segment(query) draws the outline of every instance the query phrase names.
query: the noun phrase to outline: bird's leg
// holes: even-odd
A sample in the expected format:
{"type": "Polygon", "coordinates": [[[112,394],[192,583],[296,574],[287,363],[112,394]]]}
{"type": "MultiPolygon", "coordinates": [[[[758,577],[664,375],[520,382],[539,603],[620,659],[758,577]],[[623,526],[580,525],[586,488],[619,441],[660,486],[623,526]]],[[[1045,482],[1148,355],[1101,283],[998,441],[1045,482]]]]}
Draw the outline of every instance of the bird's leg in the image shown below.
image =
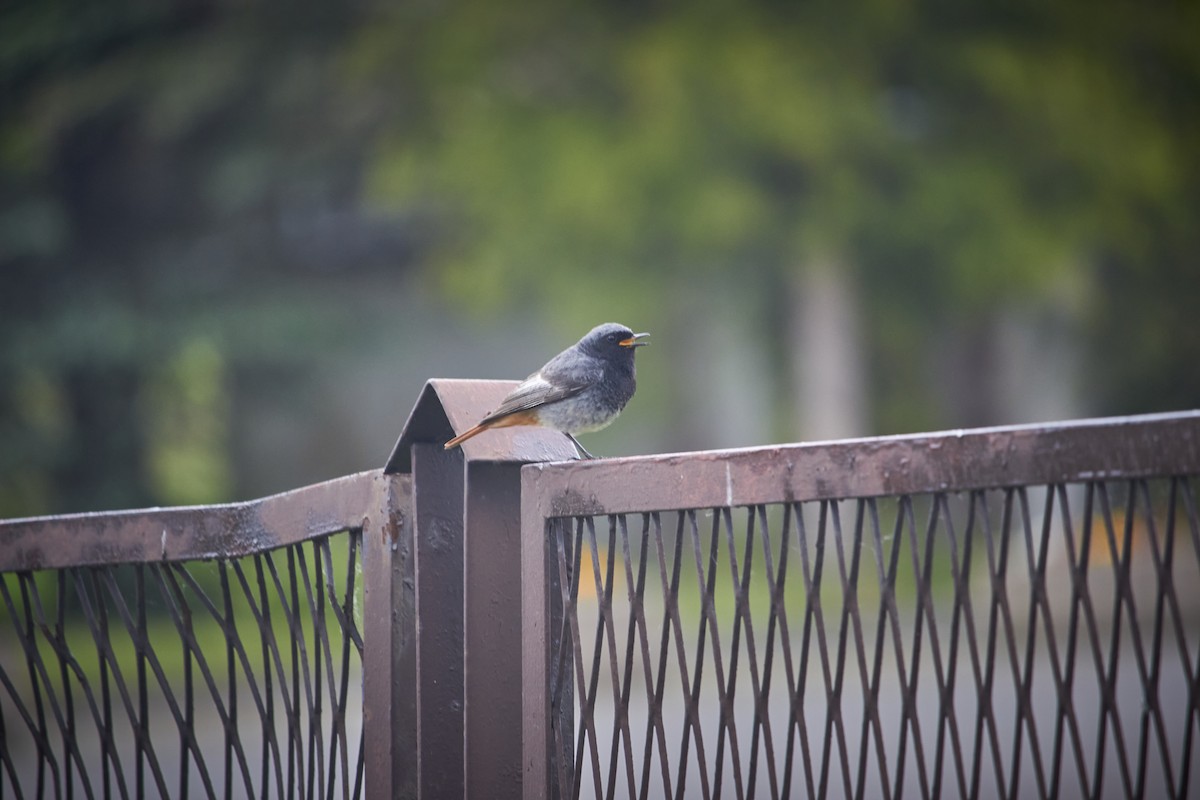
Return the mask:
{"type": "Polygon", "coordinates": [[[584,448],[572,434],[563,432],[572,441],[580,455],[585,459],[590,460],[596,459],[596,457],[584,448]]]}

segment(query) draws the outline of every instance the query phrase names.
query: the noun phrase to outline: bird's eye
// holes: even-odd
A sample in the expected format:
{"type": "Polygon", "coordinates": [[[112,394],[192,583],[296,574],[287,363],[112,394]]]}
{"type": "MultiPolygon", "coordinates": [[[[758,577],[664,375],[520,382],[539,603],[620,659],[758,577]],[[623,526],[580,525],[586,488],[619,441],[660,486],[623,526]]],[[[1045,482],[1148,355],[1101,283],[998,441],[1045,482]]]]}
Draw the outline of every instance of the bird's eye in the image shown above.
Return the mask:
{"type": "Polygon", "coordinates": [[[610,333],[607,337],[607,339],[611,342],[616,342],[617,340],[617,335],[614,333],[610,333]]]}

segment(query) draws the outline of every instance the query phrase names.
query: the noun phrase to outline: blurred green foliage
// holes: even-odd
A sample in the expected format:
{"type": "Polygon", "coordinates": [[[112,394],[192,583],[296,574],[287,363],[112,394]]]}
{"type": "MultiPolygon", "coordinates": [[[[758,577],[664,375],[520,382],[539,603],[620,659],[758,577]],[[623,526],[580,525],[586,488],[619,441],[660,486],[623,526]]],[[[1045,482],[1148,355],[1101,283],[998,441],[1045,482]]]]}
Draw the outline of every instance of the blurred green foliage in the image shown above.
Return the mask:
{"type": "Polygon", "coordinates": [[[144,389],[143,416],[147,420],[149,473],[157,496],[169,505],[199,502],[220,502],[230,496],[231,483],[226,457],[229,422],[228,395],[224,385],[222,355],[208,342],[193,342],[155,374],[151,375],[144,389]]]}
{"type": "MultiPolygon", "coordinates": [[[[1200,196],[1200,8],[1192,4],[1010,2],[1001,7],[877,0],[857,5],[708,2],[644,7],[615,3],[302,4],[193,2],[157,7],[122,0],[102,5],[17,0],[0,10],[0,516],[157,503],[204,502],[236,494],[241,478],[231,453],[243,400],[270,387],[305,387],[314,358],[341,358],[370,346],[348,286],[378,299],[402,285],[422,292],[484,329],[519,314],[571,338],[591,321],[613,318],[667,331],[725,301],[782,372],[796,278],[821,264],[838,264],[861,296],[876,431],[1001,421],[947,413],[927,364],[948,343],[985,340],[1003,309],[1031,307],[1084,344],[1087,413],[1122,413],[1199,405],[1200,196]]],[[[673,424],[666,400],[645,389],[664,429],[673,424]]],[[[778,386],[765,388],[776,404],[792,402],[778,386]]],[[[781,413],[776,435],[798,435],[781,413]]]]}
{"type": "MultiPolygon", "coordinates": [[[[444,278],[454,291],[492,308],[497,295],[543,286],[548,261],[578,279],[605,286],[614,273],[642,275],[651,264],[657,276],[759,263],[769,270],[790,270],[824,249],[847,253],[871,275],[900,269],[922,298],[969,313],[1006,295],[1026,296],[1098,250],[1135,251],[1149,242],[1139,214],[1174,216],[1193,148],[1185,130],[1171,126],[1181,97],[1163,96],[1156,72],[1180,59],[1194,81],[1197,59],[1166,14],[1090,5],[1048,10],[1031,3],[992,14],[949,15],[943,5],[877,3],[850,10],[712,4],[638,18],[588,6],[563,19],[548,8],[492,25],[470,4],[458,24],[448,22],[427,66],[432,80],[420,124],[403,127],[383,144],[372,188],[376,197],[401,207],[424,208],[433,196],[472,224],[447,252],[444,278]]],[[[399,42],[409,19],[401,19],[391,34],[399,42]]]]}

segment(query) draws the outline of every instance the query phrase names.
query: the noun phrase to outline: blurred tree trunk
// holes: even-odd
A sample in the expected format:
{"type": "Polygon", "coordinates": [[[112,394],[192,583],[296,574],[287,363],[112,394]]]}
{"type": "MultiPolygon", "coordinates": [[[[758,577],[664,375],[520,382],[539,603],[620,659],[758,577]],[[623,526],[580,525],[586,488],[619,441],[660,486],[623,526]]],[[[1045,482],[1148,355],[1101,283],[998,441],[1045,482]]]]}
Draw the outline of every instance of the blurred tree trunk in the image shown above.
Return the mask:
{"type": "Polygon", "coordinates": [[[1076,417],[1090,412],[1079,389],[1082,354],[1079,329],[1065,303],[1009,305],[963,320],[947,323],[939,340],[927,353],[933,377],[932,400],[938,408],[938,418],[945,427],[974,427],[1039,422],[1076,417]]]}
{"type": "Polygon", "coordinates": [[[679,301],[673,305],[668,331],[659,334],[660,347],[671,350],[670,360],[663,365],[671,373],[668,381],[671,406],[675,409],[668,447],[699,449],[747,446],[772,442],[772,400],[776,393],[770,364],[764,350],[761,332],[747,322],[754,319],[757,297],[721,279],[695,282],[680,292],[679,301]]]}
{"type": "Polygon", "coordinates": [[[992,312],[985,312],[968,319],[943,324],[940,338],[931,346],[933,382],[932,401],[941,408],[939,418],[944,421],[940,427],[975,427],[996,424],[1004,415],[999,406],[999,377],[996,373],[996,365],[999,360],[996,315],[992,312]]]}
{"type": "Polygon", "coordinates": [[[859,290],[850,271],[835,259],[812,261],[794,274],[791,285],[788,353],[791,361],[793,409],[792,420],[799,438],[806,440],[832,439],[866,435],[870,429],[867,390],[867,354],[864,349],[863,317],[859,290]]]}
{"type": "Polygon", "coordinates": [[[996,366],[998,404],[1003,413],[994,424],[1033,422],[1068,419],[1094,413],[1083,393],[1081,375],[1084,353],[1081,328],[1068,302],[1064,302],[1040,308],[1021,307],[1004,309],[998,318],[996,328],[998,362],[996,366]]]}

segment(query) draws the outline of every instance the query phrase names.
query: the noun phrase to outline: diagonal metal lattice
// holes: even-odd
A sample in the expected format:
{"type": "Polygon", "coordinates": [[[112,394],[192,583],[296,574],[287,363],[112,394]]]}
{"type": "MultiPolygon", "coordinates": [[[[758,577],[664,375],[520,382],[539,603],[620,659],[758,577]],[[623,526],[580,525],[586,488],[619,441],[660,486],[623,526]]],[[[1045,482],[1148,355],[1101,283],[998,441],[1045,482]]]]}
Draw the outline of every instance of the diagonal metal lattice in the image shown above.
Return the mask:
{"type": "Polygon", "coordinates": [[[1009,488],[551,518],[547,527],[563,612],[550,704],[574,704],[574,731],[554,724],[558,791],[569,797],[1190,797],[1196,792],[1190,766],[1200,752],[1200,527],[1194,478],[1175,477],[1018,486],[1009,488]]]}
{"type": "Polygon", "coordinates": [[[359,627],[361,532],[351,530],[239,558],[54,569],[0,573],[0,797],[359,797],[362,793],[363,765],[360,680],[363,642],[359,627]]]}

